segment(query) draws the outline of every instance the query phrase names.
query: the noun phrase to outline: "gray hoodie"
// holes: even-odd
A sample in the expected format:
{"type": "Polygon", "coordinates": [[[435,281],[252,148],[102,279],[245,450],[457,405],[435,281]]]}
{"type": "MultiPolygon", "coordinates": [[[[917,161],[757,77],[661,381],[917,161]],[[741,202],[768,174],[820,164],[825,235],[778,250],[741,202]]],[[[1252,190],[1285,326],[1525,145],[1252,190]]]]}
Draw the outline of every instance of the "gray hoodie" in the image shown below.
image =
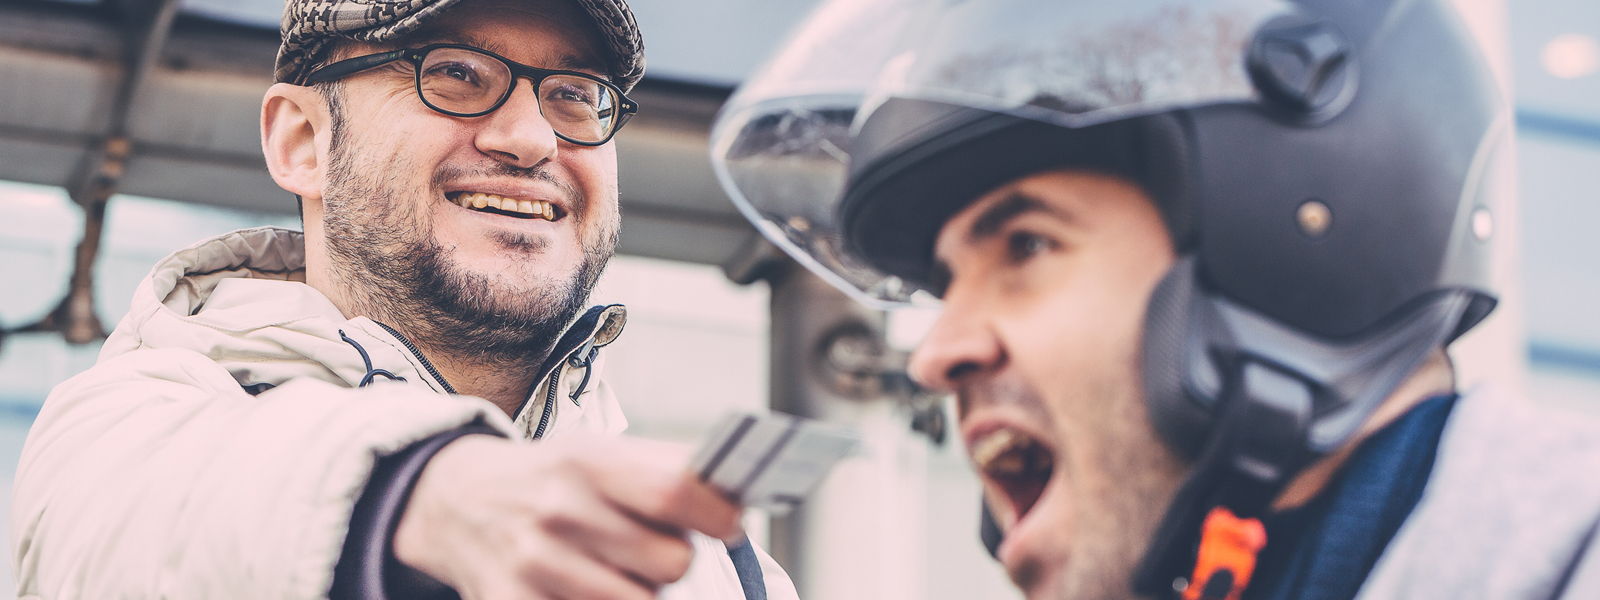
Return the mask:
{"type": "Polygon", "coordinates": [[[1600,599],[1600,552],[1592,548],[1600,521],[1600,419],[1536,405],[1506,390],[1487,386],[1462,395],[1446,424],[1438,453],[1422,498],[1387,547],[1357,596],[1363,600],[1397,599],[1488,600],[1600,599]]]}

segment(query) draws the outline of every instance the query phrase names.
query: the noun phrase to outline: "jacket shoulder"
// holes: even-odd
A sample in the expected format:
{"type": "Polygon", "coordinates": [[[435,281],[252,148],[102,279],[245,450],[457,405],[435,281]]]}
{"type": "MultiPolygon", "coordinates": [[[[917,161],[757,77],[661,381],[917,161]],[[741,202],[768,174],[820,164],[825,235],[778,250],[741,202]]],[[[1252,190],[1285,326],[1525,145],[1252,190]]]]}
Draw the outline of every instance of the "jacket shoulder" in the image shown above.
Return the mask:
{"type": "Polygon", "coordinates": [[[1507,391],[1488,387],[1462,396],[1445,427],[1435,464],[1420,502],[1386,549],[1358,598],[1557,598],[1588,551],[1600,513],[1600,418],[1542,406],[1507,391]]]}

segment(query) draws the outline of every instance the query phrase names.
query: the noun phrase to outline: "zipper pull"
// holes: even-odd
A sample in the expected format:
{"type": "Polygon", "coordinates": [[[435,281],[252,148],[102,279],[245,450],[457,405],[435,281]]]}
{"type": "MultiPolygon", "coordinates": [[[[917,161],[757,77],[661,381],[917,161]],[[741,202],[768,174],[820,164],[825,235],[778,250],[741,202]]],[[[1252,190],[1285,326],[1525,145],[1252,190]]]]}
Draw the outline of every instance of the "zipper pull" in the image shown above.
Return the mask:
{"type": "Polygon", "coordinates": [[[578,355],[574,354],[569,364],[572,364],[573,368],[583,368],[585,371],[583,378],[570,395],[571,401],[576,405],[581,407],[577,399],[585,390],[591,378],[593,361],[597,356],[599,348],[594,346],[592,338],[587,346],[588,348],[587,356],[579,363],[574,364],[578,355]]]}

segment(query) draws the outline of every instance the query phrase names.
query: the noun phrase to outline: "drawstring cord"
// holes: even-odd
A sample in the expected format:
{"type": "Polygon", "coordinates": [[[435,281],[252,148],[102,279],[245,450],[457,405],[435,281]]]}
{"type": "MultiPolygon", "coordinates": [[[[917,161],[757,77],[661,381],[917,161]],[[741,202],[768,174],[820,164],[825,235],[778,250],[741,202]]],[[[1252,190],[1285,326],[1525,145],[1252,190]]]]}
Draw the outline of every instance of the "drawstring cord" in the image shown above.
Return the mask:
{"type": "MultiPolygon", "coordinates": [[[[393,381],[407,381],[404,377],[398,376],[385,369],[374,369],[368,352],[357,342],[351,338],[341,328],[338,332],[341,339],[357,350],[363,361],[366,372],[359,382],[357,387],[365,387],[371,384],[378,375],[393,381]]],[[[598,354],[599,347],[594,345],[591,339],[587,354],[581,362],[574,362],[571,367],[584,369],[584,375],[581,381],[574,389],[570,395],[571,401],[577,406],[577,398],[585,391],[590,380],[593,370],[593,363],[598,354]]],[[[573,355],[574,361],[578,355],[573,355]]]]}
{"type": "Polygon", "coordinates": [[[584,368],[585,373],[581,381],[574,389],[570,396],[571,401],[576,405],[579,405],[577,399],[585,390],[590,380],[593,370],[592,366],[600,348],[594,345],[591,339],[588,353],[585,359],[579,364],[571,365],[575,368],[584,368]]]}
{"type": "Polygon", "coordinates": [[[376,376],[383,376],[392,381],[406,381],[404,378],[384,369],[374,369],[368,353],[361,345],[351,338],[350,339],[341,328],[338,332],[342,340],[356,349],[364,362],[366,372],[359,382],[357,387],[365,387],[371,384],[376,376]]]}

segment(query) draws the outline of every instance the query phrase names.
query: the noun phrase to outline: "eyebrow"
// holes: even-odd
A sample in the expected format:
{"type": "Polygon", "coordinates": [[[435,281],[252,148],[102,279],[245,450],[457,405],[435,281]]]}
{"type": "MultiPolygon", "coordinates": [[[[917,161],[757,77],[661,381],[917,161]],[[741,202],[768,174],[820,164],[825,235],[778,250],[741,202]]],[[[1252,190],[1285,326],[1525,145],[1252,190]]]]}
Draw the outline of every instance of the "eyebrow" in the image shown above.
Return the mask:
{"type": "Polygon", "coordinates": [[[969,241],[978,242],[996,235],[1006,223],[1022,215],[1035,212],[1043,212],[1064,220],[1070,221],[1074,220],[1071,215],[1034,196],[1021,193],[1012,193],[1011,195],[989,207],[974,221],[967,235],[969,241]]]}
{"type": "MultiPolygon", "coordinates": [[[[575,55],[565,55],[556,61],[555,65],[557,69],[588,72],[605,76],[606,70],[600,62],[590,57],[575,55]]],[[[607,81],[611,78],[606,77],[607,81]]]]}

